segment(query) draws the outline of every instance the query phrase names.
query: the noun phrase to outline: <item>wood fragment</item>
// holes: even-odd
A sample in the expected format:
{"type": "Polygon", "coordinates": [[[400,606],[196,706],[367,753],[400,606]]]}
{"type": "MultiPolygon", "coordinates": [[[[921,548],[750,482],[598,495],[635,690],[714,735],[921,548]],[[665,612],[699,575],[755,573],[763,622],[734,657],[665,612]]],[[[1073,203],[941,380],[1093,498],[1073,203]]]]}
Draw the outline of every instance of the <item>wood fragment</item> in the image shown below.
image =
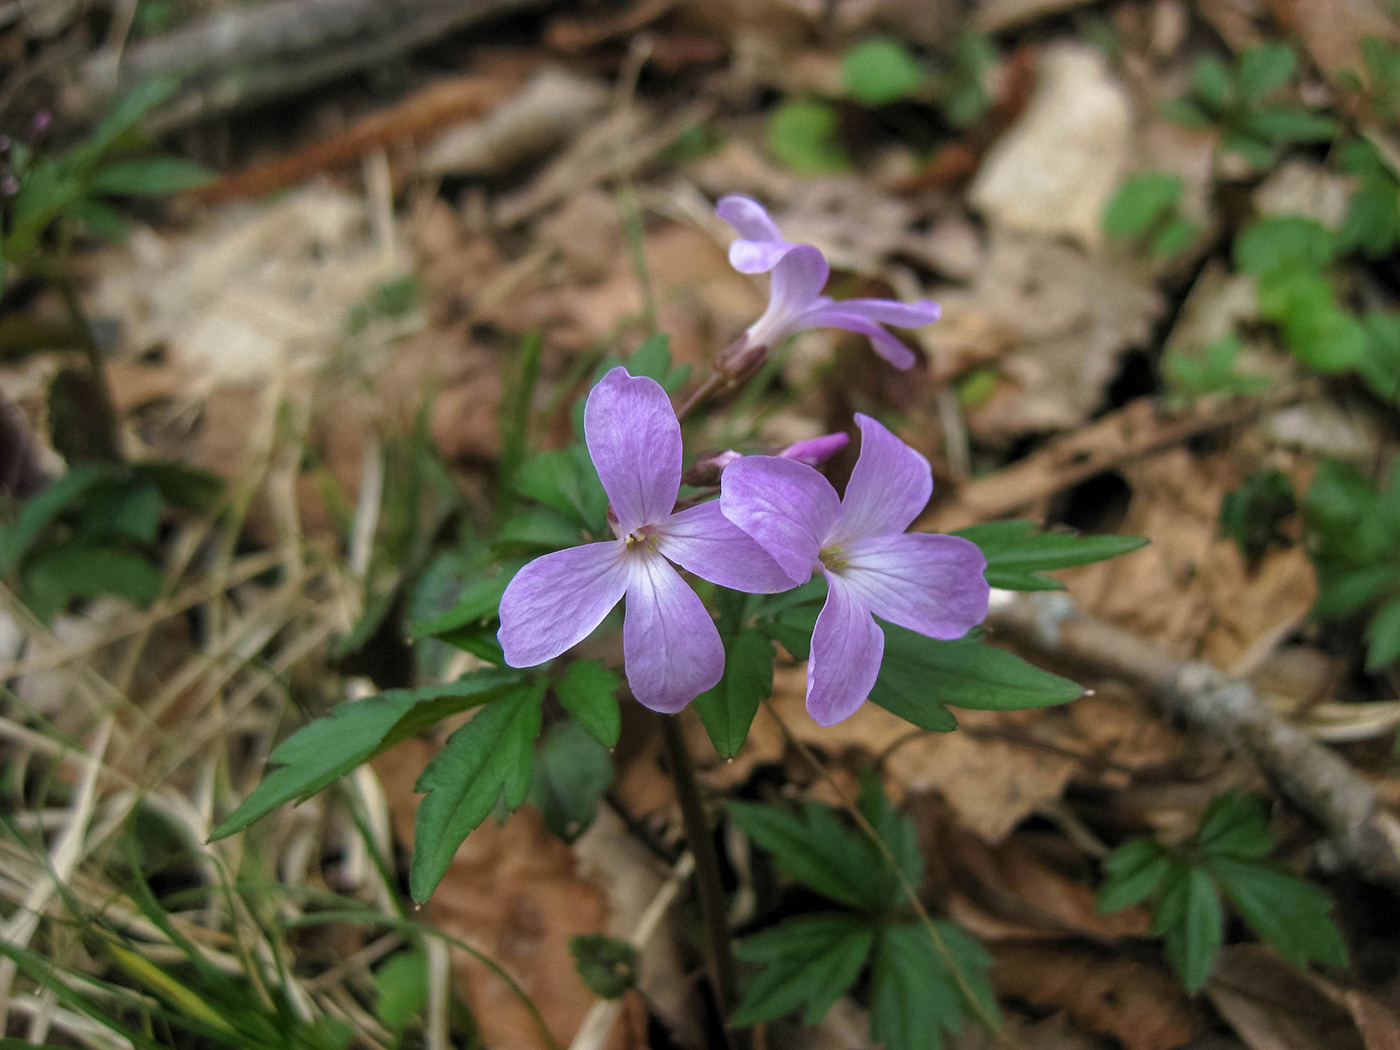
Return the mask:
{"type": "Polygon", "coordinates": [[[996,591],[987,623],[995,633],[1106,674],[1120,677],[1148,689],[1168,712],[1250,758],[1283,798],[1315,822],[1325,832],[1338,859],[1365,878],[1400,891],[1400,819],[1385,809],[1374,787],[1336,753],[1275,714],[1247,682],[1229,676],[1205,663],[1178,660],[1164,649],[1108,623],[1082,613],[1063,591],[1020,594],[996,591]]]}
{"type": "Polygon", "coordinates": [[[1056,439],[1021,460],[994,473],[958,487],[951,503],[935,507],[920,518],[917,528],[948,531],[1009,515],[1090,477],[1125,462],[1152,454],[1201,434],[1245,422],[1272,408],[1298,400],[1312,387],[1300,383],[1256,399],[1209,402],[1182,412],[1166,412],[1155,399],[1140,398],[1090,425],[1056,439]]]}

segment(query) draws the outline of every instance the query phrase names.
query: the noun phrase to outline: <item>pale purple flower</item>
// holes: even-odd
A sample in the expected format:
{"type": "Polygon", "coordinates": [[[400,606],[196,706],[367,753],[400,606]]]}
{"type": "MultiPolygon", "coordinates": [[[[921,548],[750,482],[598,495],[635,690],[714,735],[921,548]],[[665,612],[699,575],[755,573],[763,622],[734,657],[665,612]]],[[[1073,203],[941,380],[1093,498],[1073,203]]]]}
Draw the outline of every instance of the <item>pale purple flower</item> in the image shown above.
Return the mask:
{"type": "Polygon", "coordinates": [[[610,503],[617,539],[592,543],[541,556],[523,567],[508,584],[501,601],[499,639],[508,665],[527,668],[550,660],[587,637],[626,595],[623,642],[626,677],[636,698],[648,708],[673,714],[720,680],[725,660],[717,628],[703,603],[670,563],[721,586],[756,594],[789,590],[792,582],[767,553],[724,517],[716,500],[673,513],[683,469],[681,430],[669,398],[659,383],[617,367],[608,372],[589,395],[584,416],[586,444],[610,503]]]}
{"type": "Polygon", "coordinates": [[[975,544],[954,536],[904,532],[927,504],[933,487],[928,461],[873,419],[857,413],[862,439],[860,455],[842,499],[820,473],[805,464],[777,457],[744,457],[723,471],[721,505],[724,515],[755,539],[798,584],[821,572],[828,582],[828,594],[812,635],[806,702],[809,715],[823,727],[849,717],[867,697],[879,674],[885,637],[874,616],[936,639],[957,639],[986,617],[990,589],[984,577],[986,560],[975,544]]]}
{"type": "MultiPolygon", "coordinates": [[[[848,444],[850,438],[843,431],[795,442],[775,454],[780,457],[793,459],[816,467],[848,444]]],[[[682,483],[696,487],[711,487],[719,484],[723,470],[743,457],[740,452],[731,449],[702,454],[683,476],[682,483]]]]}
{"type": "Polygon", "coordinates": [[[816,467],[844,448],[849,442],[849,436],[844,432],[838,432],[792,443],[777,454],[780,458],[790,459],[816,467]]]}
{"type": "Polygon", "coordinates": [[[910,304],[884,299],[853,299],[837,301],[821,294],[829,276],[829,266],[822,252],[813,245],[788,243],[764,208],[749,197],[729,194],[717,203],[716,214],[740,234],[729,248],[730,263],[742,273],[771,272],[770,297],[766,311],[723,356],[728,371],[738,375],[786,337],[809,328],[832,327],[867,335],[877,353],[899,369],[909,369],[915,362],[915,354],[883,326],[916,328],[937,320],[941,309],[929,299],[910,304]]]}

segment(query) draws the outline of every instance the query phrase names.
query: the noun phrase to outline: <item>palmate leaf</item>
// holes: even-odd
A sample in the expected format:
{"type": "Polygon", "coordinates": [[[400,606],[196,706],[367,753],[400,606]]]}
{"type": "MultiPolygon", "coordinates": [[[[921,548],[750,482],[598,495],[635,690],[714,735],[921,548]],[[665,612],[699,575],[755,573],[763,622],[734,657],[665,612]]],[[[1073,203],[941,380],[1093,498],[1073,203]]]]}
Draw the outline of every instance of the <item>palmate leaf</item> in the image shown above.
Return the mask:
{"type": "Polygon", "coordinates": [[[1155,892],[1171,868],[1171,859],[1166,849],[1153,840],[1139,837],[1125,843],[1104,861],[1104,868],[1108,875],[1099,891],[1098,908],[1101,913],[1111,913],[1141,902],[1155,892]]]}
{"type": "Polygon", "coordinates": [[[1262,796],[1230,791],[1213,798],[1202,815],[1197,836],[1198,845],[1207,855],[1242,860],[1254,860],[1266,857],[1272,852],[1273,846],[1270,832],[1268,803],[1262,796]]]}
{"type": "Polygon", "coordinates": [[[211,842],[239,832],[278,806],[294,799],[304,801],[373,756],[444,717],[487,702],[524,681],[517,671],[492,669],[475,672],[455,682],[416,690],[396,690],[337,707],[331,716],[312,722],[282,742],[269,757],[269,764],[279,765],[211,835],[211,842]]]}
{"type": "Polygon", "coordinates": [[[414,838],[415,847],[410,869],[410,890],[416,902],[426,901],[441,880],[463,840],[502,802],[509,812],[524,802],[531,784],[534,741],[540,730],[541,704],[548,681],[538,680],[519,686],[498,697],[450,737],[444,749],[431,760],[419,778],[415,789],[426,794],[418,809],[414,838]]]}
{"type": "MultiPolygon", "coordinates": [[[[940,1050],[944,1033],[957,1034],[973,1006],[966,1001],[953,973],[936,950],[929,931],[919,922],[882,928],[876,949],[871,985],[871,1034],[873,1041],[891,1050],[940,1050]]],[[[987,977],[992,961],[985,951],[954,922],[944,920],[933,924],[977,1001],[978,1012],[994,1019],[998,1014],[995,997],[987,977]]]]}
{"type": "Polygon", "coordinates": [[[578,723],[565,720],[551,727],[537,755],[529,801],[540,810],[547,828],[566,843],[573,843],[596,819],[599,802],[613,781],[614,769],[609,752],[578,723]]]}
{"type": "Polygon", "coordinates": [[[739,959],[760,965],[743,983],[742,998],[729,1023],[739,1028],[777,1018],[805,1004],[803,1024],[817,1025],[833,1003],[853,985],[866,964],[876,935],[870,920],[848,913],[827,913],[795,917],[738,942],[734,952],[739,959]]]}
{"type": "Polygon", "coordinates": [[[1301,966],[1312,960],[1340,968],[1348,965],[1347,949],[1340,932],[1329,917],[1332,901],[1323,890],[1283,869],[1271,864],[1218,856],[1207,858],[1208,868],[1247,925],[1290,961],[1301,966]]]}
{"type": "Polygon", "coordinates": [[[1168,884],[1154,916],[1154,930],[1164,935],[1165,955],[1187,990],[1193,993],[1203,987],[1210,974],[1223,937],[1223,916],[1217,891],[1209,876],[1200,868],[1184,864],[1175,878],[1168,876],[1168,884]]]}
{"type": "Polygon", "coordinates": [[[1138,549],[1148,542],[1147,538],[1130,536],[1082,536],[1065,532],[1039,532],[1034,522],[1019,519],[993,522],[968,527],[953,533],[977,544],[987,558],[986,578],[993,587],[1009,590],[1028,591],[1063,589],[1062,582],[1043,574],[1049,570],[1072,567],[1109,559],[1138,549]]]}

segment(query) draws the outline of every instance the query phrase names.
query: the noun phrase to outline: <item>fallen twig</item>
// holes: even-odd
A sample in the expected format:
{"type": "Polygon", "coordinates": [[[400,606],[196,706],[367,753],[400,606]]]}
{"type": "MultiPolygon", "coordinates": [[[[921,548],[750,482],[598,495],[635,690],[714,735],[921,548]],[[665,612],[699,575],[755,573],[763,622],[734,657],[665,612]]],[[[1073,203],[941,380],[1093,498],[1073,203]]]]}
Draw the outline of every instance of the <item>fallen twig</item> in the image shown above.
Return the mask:
{"type": "Polygon", "coordinates": [[[1282,796],[1322,828],[1341,862],[1368,879],[1400,891],[1400,819],[1385,809],[1372,785],[1335,752],[1276,715],[1244,680],[1233,678],[1205,663],[1179,660],[1165,650],[1122,629],[1085,614],[1062,591],[1021,594],[995,592],[988,624],[993,631],[1050,653],[1145,686],[1171,714],[1225,741],[1231,748],[1248,756],[1282,796]]]}

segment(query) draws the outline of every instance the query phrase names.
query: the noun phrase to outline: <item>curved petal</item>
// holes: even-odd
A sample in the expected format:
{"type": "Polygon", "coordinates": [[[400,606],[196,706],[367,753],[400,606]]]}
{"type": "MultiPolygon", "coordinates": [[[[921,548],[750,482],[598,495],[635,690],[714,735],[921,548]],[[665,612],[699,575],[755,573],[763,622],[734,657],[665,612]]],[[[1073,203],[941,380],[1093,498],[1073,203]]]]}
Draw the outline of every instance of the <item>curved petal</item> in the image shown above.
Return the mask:
{"type": "Polygon", "coordinates": [[[852,540],[903,533],[928,503],[933,485],[930,466],[926,458],[900,440],[886,428],[871,417],[856,412],[855,417],[862,434],[861,450],[842,500],[842,518],[838,540],[843,546],[852,540]]]}
{"type": "Polygon", "coordinates": [[[864,702],[878,677],[885,644],[884,635],[859,595],[853,592],[840,577],[827,573],[829,587],[827,599],[817,619],[811,642],[806,703],[807,712],[820,726],[831,726],[850,716],[864,702]]]}
{"type": "Polygon", "coordinates": [[[585,436],[589,453],[618,520],[619,534],[624,536],[645,525],[658,523],[671,513],[679,490],[682,465],[681,430],[669,398],[658,382],[647,377],[632,377],[621,365],[610,370],[590,392],[584,414],[585,436]]]}
{"type": "Polygon", "coordinates": [[[942,313],[938,303],[925,299],[910,303],[878,298],[857,298],[842,300],[834,304],[841,312],[865,317],[872,321],[904,328],[917,328],[937,321],[942,313]]]}
{"type": "Polygon", "coordinates": [[[752,593],[776,593],[791,589],[795,584],[773,558],[753,539],[723,516],[719,501],[711,501],[676,513],[655,528],[660,553],[683,568],[706,580],[731,589],[752,593]]]}
{"type": "Polygon", "coordinates": [[[763,273],[773,270],[789,252],[799,246],[783,241],[768,241],[741,239],[732,242],[728,251],[728,256],[731,266],[740,273],[751,274],[763,273]]]}
{"type": "Polygon", "coordinates": [[[829,277],[829,266],[823,253],[813,245],[794,245],[781,259],[772,272],[770,290],[770,302],[767,313],[780,312],[786,317],[794,317],[813,306],[818,299],[829,277]]]}
{"type": "Polygon", "coordinates": [[[498,636],[507,663],[514,667],[530,667],[552,659],[587,637],[622,598],[628,581],[624,542],[619,540],[588,544],[548,554],[531,561],[519,570],[504,591],[499,610],[501,625],[498,636]]]}
{"type": "Polygon", "coordinates": [[[796,442],[784,448],[778,453],[778,457],[790,459],[816,466],[833,456],[849,443],[849,435],[844,432],[836,432],[796,442]]]}
{"type": "Polygon", "coordinates": [[[813,468],[797,461],[768,456],[746,456],[728,466],[722,474],[720,505],[724,516],[755,540],[771,556],[794,583],[805,583],[818,565],[818,554],[841,515],[840,501],[830,483],[813,468]]]}
{"type": "Polygon", "coordinates": [[[897,369],[906,370],[912,367],[916,361],[916,354],[879,324],[864,315],[843,310],[845,303],[839,302],[832,305],[809,310],[793,320],[785,334],[812,328],[833,327],[868,336],[876,352],[897,369]]]}
{"type": "Polygon", "coordinates": [[[623,635],[625,674],[635,698],[650,709],[669,714],[683,709],[690,701],[719,682],[723,672],[724,651],[716,626],[701,600],[663,557],[653,554],[630,558],[623,635]]]}
{"type": "Polygon", "coordinates": [[[843,550],[844,566],[838,571],[849,590],[858,595],[876,616],[935,639],[952,640],[960,637],[987,617],[990,588],[984,576],[986,558],[975,544],[959,537],[924,533],[913,533],[857,540],[843,550]]]}
{"type": "Polygon", "coordinates": [[[743,195],[732,194],[722,197],[716,204],[716,215],[738,232],[741,238],[753,241],[765,241],[782,242],[783,238],[776,224],[762,205],[754,199],[743,195]]]}

